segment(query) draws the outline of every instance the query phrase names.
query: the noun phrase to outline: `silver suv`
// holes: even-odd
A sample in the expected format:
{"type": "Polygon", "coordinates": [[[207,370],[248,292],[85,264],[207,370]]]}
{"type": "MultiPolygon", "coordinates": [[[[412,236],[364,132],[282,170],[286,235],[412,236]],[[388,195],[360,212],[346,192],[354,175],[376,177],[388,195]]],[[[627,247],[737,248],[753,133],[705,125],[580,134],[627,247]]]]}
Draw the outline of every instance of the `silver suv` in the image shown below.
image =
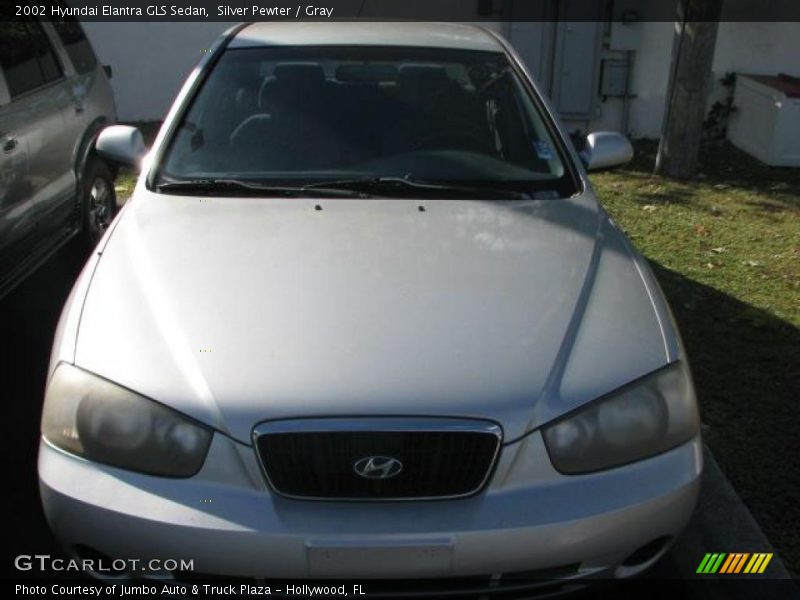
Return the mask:
{"type": "Polygon", "coordinates": [[[106,69],[100,65],[80,25],[74,20],[16,20],[9,7],[0,9],[0,298],[74,235],[83,233],[88,245],[95,244],[109,223],[116,209],[112,168],[94,154],[94,142],[101,129],[115,120],[116,111],[106,69]]]}

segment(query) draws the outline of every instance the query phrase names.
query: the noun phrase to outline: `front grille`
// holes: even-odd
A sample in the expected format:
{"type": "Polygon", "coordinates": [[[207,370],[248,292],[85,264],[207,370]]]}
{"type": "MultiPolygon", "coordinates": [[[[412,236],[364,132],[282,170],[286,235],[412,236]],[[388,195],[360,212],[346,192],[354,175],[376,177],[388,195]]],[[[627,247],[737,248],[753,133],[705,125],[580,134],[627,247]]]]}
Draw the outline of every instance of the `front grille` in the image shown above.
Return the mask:
{"type": "Polygon", "coordinates": [[[255,445],[270,485],[280,494],[297,498],[337,500],[400,500],[467,496],[479,492],[488,479],[497,455],[501,439],[500,428],[494,424],[471,420],[441,419],[418,420],[372,419],[361,420],[316,419],[307,421],[287,421],[268,423],[256,429],[255,445]],[[371,457],[376,457],[376,465],[385,467],[388,459],[400,462],[401,468],[367,471],[372,477],[363,477],[364,467],[371,457]],[[362,475],[357,474],[357,465],[361,465],[362,475]]]}

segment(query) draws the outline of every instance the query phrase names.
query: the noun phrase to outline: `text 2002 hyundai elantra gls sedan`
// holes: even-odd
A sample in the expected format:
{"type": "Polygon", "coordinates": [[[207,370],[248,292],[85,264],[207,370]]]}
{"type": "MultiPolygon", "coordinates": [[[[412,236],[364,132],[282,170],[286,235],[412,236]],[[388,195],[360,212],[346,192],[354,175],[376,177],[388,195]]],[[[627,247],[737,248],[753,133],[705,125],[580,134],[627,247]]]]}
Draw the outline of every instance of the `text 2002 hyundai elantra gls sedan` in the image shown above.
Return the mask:
{"type": "MultiPolygon", "coordinates": [[[[57,332],[44,406],[39,467],[43,504],[52,529],[70,552],[112,557],[191,558],[203,573],[260,578],[536,576],[571,578],[631,576],[654,563],[685,525],[695,505],[702,462],[696,401],[683,348],[665,300],[645,262],[599,205],[584,169],[610,167],[630,159],[630,145],[617,134],[594,134],[578,157],[514,51],[490,31],[460,25],[280,23],[237,27],[222,38],[186,82],[142,168],[136,190],[84,269],[68,301],[57,332]]],[[[101,134],[96,150],[107,158],[134,163],[145,151],[137,131],[116,125],[101,134]]]]}

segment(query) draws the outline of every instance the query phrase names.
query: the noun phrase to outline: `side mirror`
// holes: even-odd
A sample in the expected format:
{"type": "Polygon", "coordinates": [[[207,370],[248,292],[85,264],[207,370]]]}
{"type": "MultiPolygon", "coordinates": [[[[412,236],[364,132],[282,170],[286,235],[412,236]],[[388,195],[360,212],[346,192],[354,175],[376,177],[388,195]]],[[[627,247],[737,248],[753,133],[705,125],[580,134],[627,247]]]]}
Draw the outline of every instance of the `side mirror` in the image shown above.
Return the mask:
{"type": "Polygon", "coordinates": [[[123,125],[115,125],[104,128],[98,137],[94,148],[102,158],[139,171],[141,161],[148,152],[141,133],[137,128],[123,125]]]}
{"type": "Polygon", "coordinates": [[[595,171],[614,168],[627,163],[633,158],[633,149],[629,140],[621,134],[614,132],[597,132],[587,135],[584,149],[580,152],[580,156],[588,171],[595,171]]]}

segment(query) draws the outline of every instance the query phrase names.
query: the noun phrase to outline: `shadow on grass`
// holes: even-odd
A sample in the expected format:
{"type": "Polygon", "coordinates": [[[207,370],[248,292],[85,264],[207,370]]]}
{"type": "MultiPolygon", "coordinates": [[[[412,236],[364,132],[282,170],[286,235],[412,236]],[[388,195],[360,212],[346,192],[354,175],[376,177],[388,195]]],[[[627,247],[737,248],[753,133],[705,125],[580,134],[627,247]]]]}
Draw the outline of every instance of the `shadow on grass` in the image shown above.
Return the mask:
{"type": "MultiPolygon", "coordinates": [[[[773,211],[788,208],[800,208],[800,169],[796,168],[767,166],[725,141],[704,143],[701,149],[698,172],[698,181],[723,189],[734,187],[760,194],[771,192],[777,196],[766,204],[755,200],[754,205],[773,211]]],[[[653,172],[658,146],[657,140],[641,139],[634,141],[635,151],[634,160],[624,169],[632,174],[650,177],[653,172]]],[[[668,199],[673,200],[671,195],[668,199]]]]}
{"type": "Polygon", "coordinates": [[[703,419],[703,436],[720,465],[781,555],[788,568],[795,573],[800,572],[800,534],[797,527],[800,517],[797,494],[800,489],[800,470],[796,464],[800,453],[800,368],[797,361],[800,348],[800,330],[789,323],[707,286],[691,280],[656,263],[652,263],[654,271],[673,309],[683,337],[692,367],[703,419]]]}

